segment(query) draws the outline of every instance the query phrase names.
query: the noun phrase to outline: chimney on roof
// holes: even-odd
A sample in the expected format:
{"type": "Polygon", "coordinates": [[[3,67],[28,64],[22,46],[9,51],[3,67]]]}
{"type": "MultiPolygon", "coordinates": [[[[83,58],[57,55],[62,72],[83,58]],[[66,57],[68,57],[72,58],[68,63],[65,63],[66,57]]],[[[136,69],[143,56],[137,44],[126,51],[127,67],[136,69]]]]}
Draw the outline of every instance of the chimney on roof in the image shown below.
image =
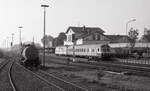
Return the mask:
{"type": "Polygon", "coordinates": [[[84,24],[83,29],[84,32],[86,28],[84,24]]]}

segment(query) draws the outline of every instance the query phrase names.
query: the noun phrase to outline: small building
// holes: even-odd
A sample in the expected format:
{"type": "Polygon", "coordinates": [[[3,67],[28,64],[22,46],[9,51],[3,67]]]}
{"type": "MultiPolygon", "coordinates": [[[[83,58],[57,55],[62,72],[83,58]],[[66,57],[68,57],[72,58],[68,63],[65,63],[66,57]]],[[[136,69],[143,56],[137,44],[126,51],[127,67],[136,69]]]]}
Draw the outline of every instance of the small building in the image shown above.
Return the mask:
{"type": "Polygon", "coordinates": [[[144,35],[142,35],[141,39],[138,41],[145,43],[149,42],[148,43],[150,42],[150,29],[144,28],[144,35]]]}
{"type": "Polygon", "coordinates": [[[144,28],[144,35],[150,35],[150,29],[144,28]]]}

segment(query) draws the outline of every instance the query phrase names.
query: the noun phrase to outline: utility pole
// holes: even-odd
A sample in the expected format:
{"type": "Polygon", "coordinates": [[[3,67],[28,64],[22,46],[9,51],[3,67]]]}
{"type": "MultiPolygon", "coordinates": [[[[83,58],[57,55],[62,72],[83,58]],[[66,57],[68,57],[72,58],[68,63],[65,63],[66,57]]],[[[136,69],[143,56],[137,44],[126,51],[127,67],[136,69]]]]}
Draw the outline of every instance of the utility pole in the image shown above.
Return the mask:
{"type": "Polygon", "coordinates": [[[18,27],[19,29],[19,36],[20,44],[19,42],[20,46],[22,46],[21,35],[21,29],[24,27],[20,26],[18,27]]]}
{"type": "Polygon", "coordinates": [[[9,44],[9,37],[6,37],[7,49],[8,52],[9,44]]]}
{"type": "MultiPolygon", "coordinates": [[[[128,27],[129,23],[136,21],[136,19],[131,19],[133,20],[129,20],[126,24],[126,36],[128,36],[128,27]]],[[[127,42],[126,47],[130,46],[128,44],[128,40],[125,41],[127,42]]]]}
{"type": "Polygon", "coordinates": [[[49,5],[42,5],[40,6],[44,8],[44,38],[43,36],[44,40],[43,51],[44,49],[43,54],[43,66],[45,66],[45,35],[46,27],[45,29],[46,25],[46,7],[49,7],[49,5]]]}
{"type": "Polygon", "coordinates": [[[131,19],[133,20],[129,20],[126,24],[126,35],[128,35],[128,24],[134,21],[136,21],[136,19],[131,19]]]}
{"type": "Polygon", "coordinates": [[[33,37],[33,45],[34,43],[34,35],[33,37]]]}
{"type": "Polygon", "coordinates": [[[11,46],[13,46],[13,39],[14,33],[12,33],[12,39],[11,46]]]}

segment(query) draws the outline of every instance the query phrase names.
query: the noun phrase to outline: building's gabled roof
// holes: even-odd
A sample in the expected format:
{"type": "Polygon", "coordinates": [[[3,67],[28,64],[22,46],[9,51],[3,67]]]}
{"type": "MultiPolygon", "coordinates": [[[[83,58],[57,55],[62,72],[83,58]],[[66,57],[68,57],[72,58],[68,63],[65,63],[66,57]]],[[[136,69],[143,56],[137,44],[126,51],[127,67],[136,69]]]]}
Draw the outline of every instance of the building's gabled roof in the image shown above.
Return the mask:
{"type": "Polygon", "coordinates": [[[101,33],[105,33],[104,32],[101,28],[97,27],[88,27],[82,26],[84,27],[77,27],[71,26],[67,29],[66,33],[71,29],[74,31],[72,32],[79,33],[84,33],[93,32],[97,31],[101,33]]]}
{"type": "Polygon", "coordinates": [[[84,38],[89,36],[95,33],[99,33],[104,36],[106,36],[104,34],[97,31],[94,32],[83,34],[79,36],[78,35],[78,40],[80,38],[84,38]]]}
{"type": "Polygon", "coordinates": [[[106,35],[107,39],[108,37],[112,43],[124,43],[129,42],[129,38],[130,39],[127,35],[106,35]]]}
{"type": "Polygon", "coordinates": [[[75,37],[74,35],[76,41],[77,39],[85,37],[97,32],[98,33],[99,33],[103,34],[104,32],[101,28],[95,27],[88,27],[82,26],[84,27],[78,27],[70,26],[67,30],[66,32],[67,34],[70,29],[75,33],[75,37]]]}

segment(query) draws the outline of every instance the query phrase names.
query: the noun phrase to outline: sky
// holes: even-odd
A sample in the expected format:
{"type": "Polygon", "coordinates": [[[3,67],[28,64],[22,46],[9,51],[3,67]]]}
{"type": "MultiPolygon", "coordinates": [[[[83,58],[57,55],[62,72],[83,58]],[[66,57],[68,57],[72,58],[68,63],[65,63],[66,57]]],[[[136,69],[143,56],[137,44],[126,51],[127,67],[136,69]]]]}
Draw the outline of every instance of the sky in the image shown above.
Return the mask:
{"type": "Polygon", "coordinates": [[[56,37],[60,32],[66,32],[67,28],[70,26],[80,26],[80,27],[84,25],[88,27],[99,27],[105,31],[105,34],[116,34],[125,35],[126,33],[126,23],[132,19],[136,19],[137,20],[128,24],[128,29],[132,27],[139,30],[140,35],[142,35],[145,27],[150,29],[150,0],[0,0],[0,47],[6,47],[8,42],[10,46],[11,38],[11,34],[14,33],[14,42],[15,44],[19,43],[19,26],[20,26],[24,27],[21,29],[22,36],[22,40],[23,42],[28,41],[32,41],[34,36],[35,43],[36,42],[37,42],[41,43],[41,39],[43,36],[43,9],[40,4],[48,4],[49,6],[46,10],[46,34],[49,35],[56,37]]]}

